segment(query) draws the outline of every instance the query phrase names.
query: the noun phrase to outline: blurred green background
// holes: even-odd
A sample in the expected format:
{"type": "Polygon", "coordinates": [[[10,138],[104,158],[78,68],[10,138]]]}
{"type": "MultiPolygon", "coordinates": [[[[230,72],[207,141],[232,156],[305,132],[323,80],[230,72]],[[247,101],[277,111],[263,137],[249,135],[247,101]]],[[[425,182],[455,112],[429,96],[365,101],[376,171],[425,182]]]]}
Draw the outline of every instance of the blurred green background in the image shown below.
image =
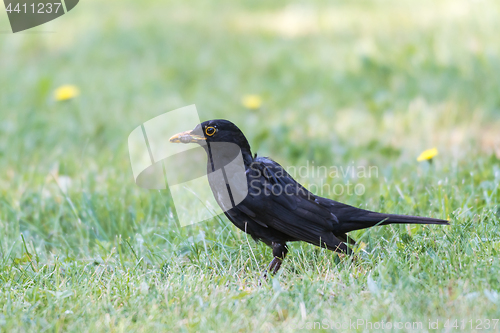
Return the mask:
{"type": "MultiPolygon", "coordinates": [[[[291,331],[297,324],[322,318],[416,320],[456,318],[498,318],[500,301],[498,277],[500,174],[500,3],[495,0],[425,0],[295,1],[105,1],[83,0],[72,11],[51,23],[12,35],[5,11],[0,14],[0,282],[0,328],[57,329],[79,330],[88,325],[98,330],[221,330],[220,321],[228,322],[226,330],[291,331]],[[134,185],[127,149],[127,137],[135,127],[159,114],[195,103],[202,119],[226,118],[240,126],[257,154],[270,156],[284,166],[304,164],[377,166],[377,177],[357,179],[367,190],[360,196],[343,194],[333,199],[372,210],[451,219],[451,228],[391,226],[353,233],[353,237],[364,241],[358,262],[303,244],[294,244],[282,276],[260,286],[260,272],[271,258],[270,250],[255,244],[223,218],[179,229],[168,193],[143,190],[134,185]],[[54,100],[54,89],[66,84],[76,85],[81,94],[68,102],[54,100]],[[431,163],[415,161],[420,152],[436,146],[440,153],[431,163]],[[241,100],[248,94],[258,95],[263,103],[258,109],[246,109],[241,100]]],[[[349,179],[327,179],[328,184],[344,183],[349,179]]],[[[312,180],[300,179],[307,186],[312,180]]]]}

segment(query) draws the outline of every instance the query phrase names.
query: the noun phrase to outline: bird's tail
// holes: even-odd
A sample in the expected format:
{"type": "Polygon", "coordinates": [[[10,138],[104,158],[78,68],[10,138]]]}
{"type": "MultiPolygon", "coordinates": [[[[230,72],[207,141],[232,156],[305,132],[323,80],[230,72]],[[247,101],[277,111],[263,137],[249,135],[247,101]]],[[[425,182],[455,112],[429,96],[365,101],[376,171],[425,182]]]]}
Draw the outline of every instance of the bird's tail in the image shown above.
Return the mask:
{"type": "Polygon", "coordinates": [[[371,212],[366,216],[367,221],[377,223],[383,220],[382,225],[389,224],[430,224],[449,225],[449,221],[440,219],[426,217],[410,216],[406,215],[386,214],[371,212]]]}
{"type": "Polygon", "coordinates": [[[342,226],[343,232],[347,232],[366,228],[378,225],[399,224],[426,224],[449,225],[449,221],[440,219],[424,217],[380,213],[369,211],[346,205],[339,210],[340,207],[337,205],[336,213],[339,220],[343,221],[342,226]]]}

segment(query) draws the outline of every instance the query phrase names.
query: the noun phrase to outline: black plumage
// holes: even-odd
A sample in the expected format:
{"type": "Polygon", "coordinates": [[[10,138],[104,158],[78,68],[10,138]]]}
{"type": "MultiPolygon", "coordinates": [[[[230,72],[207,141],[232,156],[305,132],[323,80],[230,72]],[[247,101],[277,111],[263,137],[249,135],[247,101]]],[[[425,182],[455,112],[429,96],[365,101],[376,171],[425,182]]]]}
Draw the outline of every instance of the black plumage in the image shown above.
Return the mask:
{"type": "Polygon", "coordinates": [[[266,157],[252,156],[249,143],[239,128],[230,121],[220,119],[207,121],[196,126],[194,130],[180,133],[172,137],[169,141],[186,143],[193,142],[201,144],[206,150],[208,158],[207,168],[209,183],[215,198],[229,219],[236,227],[249,234],[256,240],[262,241],[272,248],[274,258],[268,267],[273,273],[277,272],[288,251],[286,243],[292,241],[303,241],[338,252],[349,253],[347,232],[381,225],[406,223],[415,224],[449,224],[446,220],[423,217],[378,213],[354,207],[329,199],[314,195],[297,182],[276,162],[266,157]],[[236,159],[240,153],[245,168],[239,172],[224,173],[224,178],[214,176],[214,171],[219,170],[236,159]],[[244,192],[231,184],[238,183],[230,178],[237,177],[242,174],[246,183],[244,192]],[[243,193],[240,200],[235,200],[239,193],[243,193]],[[231,201],[225,200],[229,191],[231,201]]]}

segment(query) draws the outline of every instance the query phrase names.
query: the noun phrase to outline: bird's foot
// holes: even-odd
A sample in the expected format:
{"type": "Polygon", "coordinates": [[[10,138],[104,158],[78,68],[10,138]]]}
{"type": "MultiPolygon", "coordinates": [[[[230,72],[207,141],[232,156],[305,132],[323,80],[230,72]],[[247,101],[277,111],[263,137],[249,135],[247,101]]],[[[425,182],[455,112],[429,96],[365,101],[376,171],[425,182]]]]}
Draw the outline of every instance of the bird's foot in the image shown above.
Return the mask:
{"type": "Polygon", "coordinates": [[[280,268],[282,263],[282,259],[277,257],[274,257],[274,258],[269,265],[268,268],[269,271],[272,271],[272,275],[276,275],[276,274],[280,268]]]}
{"type": "Polygon", "coordinates": [[[271,262],[267,268],[262,272],[261,277],[262,279],[267,280],[268,276],[268,273],[271,273],[272,276],[276,275],[276,274],[280,268],[282,263],[282,259],[277,257],[275,257],[271,262]]]}

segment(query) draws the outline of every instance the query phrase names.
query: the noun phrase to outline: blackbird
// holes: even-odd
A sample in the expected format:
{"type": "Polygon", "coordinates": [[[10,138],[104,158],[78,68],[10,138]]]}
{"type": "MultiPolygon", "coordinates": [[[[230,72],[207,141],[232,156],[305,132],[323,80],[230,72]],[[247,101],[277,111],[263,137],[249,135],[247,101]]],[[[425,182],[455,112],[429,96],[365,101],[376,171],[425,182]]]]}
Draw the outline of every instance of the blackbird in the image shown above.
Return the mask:
{"type": "Polygon", "coordinates": [[[170,137],[170,143],[198,143],[205,149],[208,158],[207,173],[210,186],[215,198],[227,217],[236,227],[249,234],[257,241],[262,241],[272,248],[273,258],[267,269],[276,275],[288,251],[286,242],[303,241],[341,253],[350,253],[350,248],[346,245],[355,243],[347,236],[348,232],[380,225],[395,224],[432,224],[449,225],[448,221],[440,219],[402,215],[378,213],[358,208],[312,194],[288,174],[281,165],[269,158],[253,156],[248,141],[240,129],[229,120],[217,119],[203,122],[190,131],[183,132],[170,137]],[[223,173],[223,176],[215,177],[216,171],[222,169],[238,158],[242,161],[243,170],[223,173]],[[231,178],[239,178],[241,184],[241,176],[246,184],[240,186],[231,178]]]}

